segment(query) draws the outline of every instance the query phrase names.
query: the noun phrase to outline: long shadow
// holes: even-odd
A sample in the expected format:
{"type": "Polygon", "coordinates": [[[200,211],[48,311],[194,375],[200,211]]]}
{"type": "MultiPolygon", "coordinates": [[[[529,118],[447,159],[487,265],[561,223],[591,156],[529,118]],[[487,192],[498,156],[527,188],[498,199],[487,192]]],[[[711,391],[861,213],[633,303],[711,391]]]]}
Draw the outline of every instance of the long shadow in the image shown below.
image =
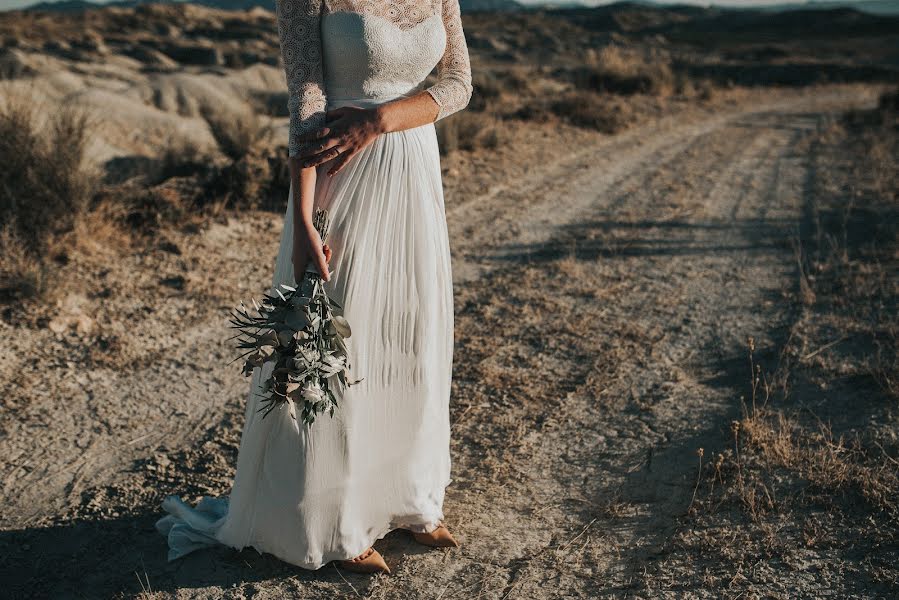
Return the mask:
{"type": "MultiPolygon", "coordinates": [[[[282,582],[288,578],[312,585],[330,584],[351,594],[347,581],[356,588],[365,587],[369,576],[337,571],[331,563],[314,572],[282,561],[269,554],[259,554],[253,547],[239,551],[223,546],[203,549],[171,562],[167,561],[166,539],[154,529],[154,523],[162,514],[148,510],[106,520],[79,520],[46,526],[0,531],[0,597],[22,599],[110,598],[120,594],[131,597],[149,586],[154,592],[187,592],[204,588],[239,589],[248,584],[270,580],[282,582]]],[[[391,557],[423,553],[429,550],[413,543],[406,532],[394,531],[374,545],[395,565],[391,557]]]]}
{"type": "Polygon", "coordinates": [[[681,220],[663,221],[642,220],[631,222],[616,220],[579,222],[562,227],[556,239],[545,243],[504,245],[492,252],[484,253],[482,260],[489,264],[551,262],[568,257],[584,260],[610,259],[631,257],[709,255],[736,252],[754,254],[781,250],[787,243],[796,223],[781,219],[746,219],[741,221],[703,222],[690,222],[681,220]],[[690,236],[681,238],[669,236],[668,232],[689,230],[718,231],[726,234],[731,243],[722,243],[718,241],[697,241],[690,236]]]}

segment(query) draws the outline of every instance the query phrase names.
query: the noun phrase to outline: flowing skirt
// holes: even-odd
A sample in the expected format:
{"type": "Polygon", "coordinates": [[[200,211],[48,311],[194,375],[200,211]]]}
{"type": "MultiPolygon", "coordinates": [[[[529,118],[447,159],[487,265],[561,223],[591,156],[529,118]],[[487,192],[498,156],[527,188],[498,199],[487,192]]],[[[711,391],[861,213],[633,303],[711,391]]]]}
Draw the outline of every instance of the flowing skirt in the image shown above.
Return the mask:
{"type": "MultiPolygon", "coordinates": [[[[445,487],[450,483],[449,408],[453,338],[453,315],[451,266],[436,132],[433,124],[381,135],[331,178],[326,173],[329,164],[319,166],[315,205],[329,211],[330,227],[326,240],[332,249],[332,279],[325,284],[329,295],[342,305],[353,332],[347,340],[352,379],[363,379],[338,397],[340,407],[332,418],[323,414],[309,427],[291,418],[286,409],[273,411],[265,417],[258,411],[260,383],[271,374],[271,366],[256,368],[252,375],[234,482],[229,497],[205,497],[193,508],[173,494],[162,503],[167,515],[158,520],[155,527],[168,538],[169,561],[206,546],[222,544],[238,549],[249,546],[303,568],[316,569],[332,560],[353,558],[395,528],[430,532],[441,518],[445,487]]],[[[292,270],[293,192],[291,188],[272,284],[295,284],[292,270]]]]}

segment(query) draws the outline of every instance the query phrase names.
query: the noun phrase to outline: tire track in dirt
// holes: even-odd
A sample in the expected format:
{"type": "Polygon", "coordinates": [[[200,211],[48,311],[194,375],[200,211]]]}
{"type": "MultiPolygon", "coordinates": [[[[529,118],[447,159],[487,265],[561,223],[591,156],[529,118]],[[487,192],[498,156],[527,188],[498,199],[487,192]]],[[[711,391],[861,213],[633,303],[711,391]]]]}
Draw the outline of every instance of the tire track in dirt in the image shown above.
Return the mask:
{"type": "MultiPolygon", "coordinates": [[[[447,216],[453,245],[455,281],[462,283],[476,279],[491,269],[480,258],[488,248],[514,244],[535,244],[551,240],[555,231],[566,224],[576,222],[584,211],[589,211],[597,198],[609,195],[628,177],[660,166],[676,157],[691,144],[698,143],[705,135],[730,123],[739,122],[747,116],[780,111],[798,110],[796,96],[790,96],[754,106],[741,105],[718,112],[668,116],[602,140],[594,146],[577,150],[548,165],[535,165],[534,178],[499,188],[501,195],[488,194],[485,198],[464,202],[450,209],[447,216]]],[[[821,108],[845,105],[847,101],[864,101],[869,92],[861,92],[856,88],[835,88],[807,97],[802,101],[821,108]]],[[[628,198],[619,196],[619,201],[627,202],[628,198]]]]}

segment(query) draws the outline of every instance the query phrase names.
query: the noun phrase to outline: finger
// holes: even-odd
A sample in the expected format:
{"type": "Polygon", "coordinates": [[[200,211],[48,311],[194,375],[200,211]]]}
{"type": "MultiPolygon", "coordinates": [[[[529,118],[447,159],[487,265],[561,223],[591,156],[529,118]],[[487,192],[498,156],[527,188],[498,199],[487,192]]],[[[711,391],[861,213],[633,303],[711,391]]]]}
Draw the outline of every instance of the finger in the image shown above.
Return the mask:
{"type": "Polygon", "coordinates": [[[302,167],[306,168],[319,165],[333,159],[338,153],[336,147],[332,147],[320,153],[306,159],[301,163],[302,167]]]}
{"type": "Polygon", "coordinates": [[[314,141],[326,137],[330,132],[330,128],[326,126],[317,129],[302,133],[297,136],[297,141],[302,143],[314,141]]]}
{"type": "Polygon", "coordinates": [[[339,145],[341,141],[341,139],[337,137],[332,137],[319,142],[320,143],[311,144],[301,152],[310,156],[321,153],[328,149],[333,148],[339,145]]]}
{"type": "Polygon", "coordinates": [[[316,266],[322,278],[326,281],[330,280],[330,275],[326,259],[324,253],[321,249],[318,249],[314,256],[316,266]]]}
{"type": "Polygon", "coordinates": [[[346,164],[356,153],[356,151],[341,154],[333,166],[331,167],[327,173],[328,176],[333,176],[343,168],[346,164]]]}

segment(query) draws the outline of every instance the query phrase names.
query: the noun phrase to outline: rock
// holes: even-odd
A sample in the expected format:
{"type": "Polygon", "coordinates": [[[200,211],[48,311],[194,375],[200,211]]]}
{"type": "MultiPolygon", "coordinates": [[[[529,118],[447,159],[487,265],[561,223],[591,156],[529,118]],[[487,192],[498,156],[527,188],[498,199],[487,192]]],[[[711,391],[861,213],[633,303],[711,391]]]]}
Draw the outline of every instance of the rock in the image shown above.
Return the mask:
{"type": "Polygon", "coordinates": [[[86,315],[83,314],[76,317],[75,322],[76,331],[82,335],[89,335],[95,330],[95,321],[86,315]]]}
{"type": "Polygon", "coordinates": [[[64,333],[68,329],[69,323],[68,317],[58,315],[49,321],[47,325],[49,329],[55,333],[60,334],[64,333]]]}

